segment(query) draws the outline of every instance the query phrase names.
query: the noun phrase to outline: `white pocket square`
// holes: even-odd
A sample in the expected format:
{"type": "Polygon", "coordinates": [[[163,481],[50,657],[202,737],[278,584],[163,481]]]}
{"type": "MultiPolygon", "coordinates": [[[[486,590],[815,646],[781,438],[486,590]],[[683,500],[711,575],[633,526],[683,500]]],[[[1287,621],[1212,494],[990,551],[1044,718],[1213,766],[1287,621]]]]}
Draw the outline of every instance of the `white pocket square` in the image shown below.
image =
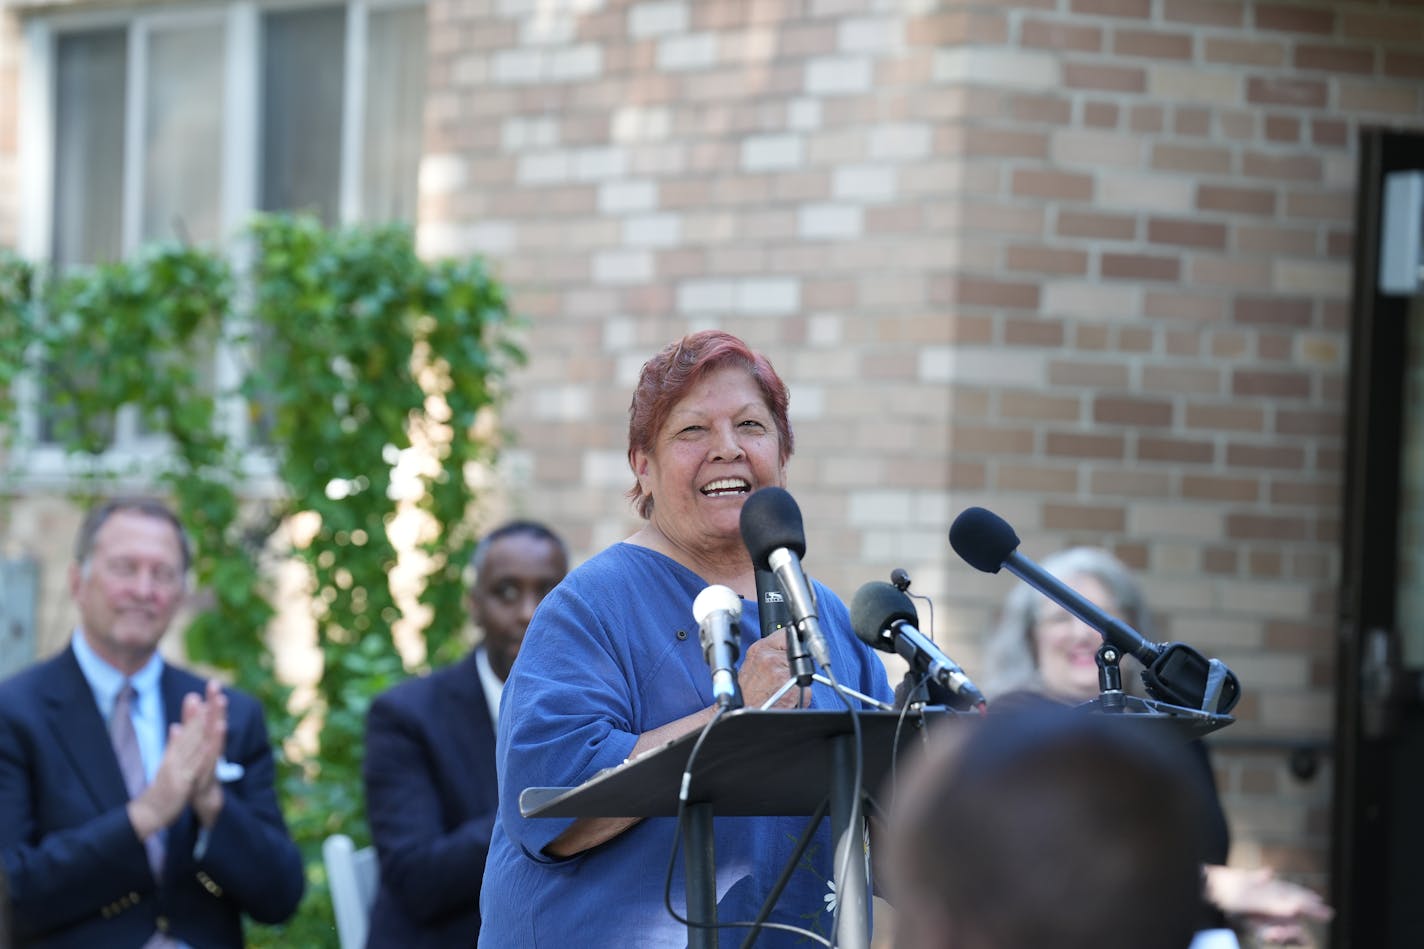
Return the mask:
{"type": "Polygon", "coordinates": [[[215,768],[215,775],[218,781],[225,783],[239,780],[245,775],[245,768],[239,763],[229,762],[225,758],[218,761],[215,768]]]}

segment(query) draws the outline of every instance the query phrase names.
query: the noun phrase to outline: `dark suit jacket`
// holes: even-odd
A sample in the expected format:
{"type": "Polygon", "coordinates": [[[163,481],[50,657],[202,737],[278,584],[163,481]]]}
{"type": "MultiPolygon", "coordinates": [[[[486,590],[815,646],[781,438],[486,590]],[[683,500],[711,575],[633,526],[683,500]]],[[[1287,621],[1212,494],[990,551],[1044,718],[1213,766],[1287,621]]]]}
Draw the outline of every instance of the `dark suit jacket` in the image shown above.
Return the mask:
{"type": "MultiPolygon", "coordinates": [[[[11,893],[16,946],[138,948],[157,927],[197,949],[243,946],[241,914],[265,923],[278,923],[293,915],[305,887],[302,859],[288,835],[275,793],[273,757],[260,705],[247,695],[230,690],[225,759],[243,768],[241,777],[224,783],[225,802],[200,860],[192,857],[199,824],[189,808],[168,831],[163,884],[157,885],[126,811],[128,797],[105,723],[71,648],[0,683],[0,850],[11,893]]],[[[179,722],[183,695],[204,690],[202,678],[166,665],[160,681],[167,721],[179,722]]]]}
{"type": "Polygon", "coordinates": [[[368,714],[364,771],[368,820],[379,859],[380,886],[370,921],[368,947],[473,947],[480,929],[479,894],[498,801],[494,751],[495,735],[473,653],[459,663],[394,687],[375,701],[368,714]]]}

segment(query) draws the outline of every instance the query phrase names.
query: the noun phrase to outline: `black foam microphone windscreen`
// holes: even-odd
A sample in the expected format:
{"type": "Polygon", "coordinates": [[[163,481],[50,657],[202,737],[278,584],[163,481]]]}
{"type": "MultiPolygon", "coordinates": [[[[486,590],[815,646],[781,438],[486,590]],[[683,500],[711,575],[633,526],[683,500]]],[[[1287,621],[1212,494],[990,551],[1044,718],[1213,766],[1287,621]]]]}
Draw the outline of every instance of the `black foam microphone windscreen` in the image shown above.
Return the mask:
{"type": "Polygon", "coordinates": [[[1011,554],[1018,548],[1020,541],[1013,529],[1005,520],[992,512],[980,507],[969,507],[958,515],[949,530],[949,541],[953,550],[964,560],[978,570],[989,573],[997,573],[1011,554]]]}
{"type": "Polygon", "coordinates": [[[918,626],[918,615],[910,598],[891,584],[880,582],[871,582],[862,586],[853,597],[850,607],[851,625],[858,638],[874,648],[889,652],[895,651],[891,627],[895,621],[901,620],[914,626],[918,626]]]}
{"type": "Polygon", "coordinates": [[[799,507],[793,497],[783,488],[772,486],[763,488],[751,494],[744,503],[740,515],[740,528],[742,537],[754,564],[758,569],[771,570],[767,557],[776,549],[788,549],[799,558],[804,556],[806,547],[803,521],[799,507]]]}

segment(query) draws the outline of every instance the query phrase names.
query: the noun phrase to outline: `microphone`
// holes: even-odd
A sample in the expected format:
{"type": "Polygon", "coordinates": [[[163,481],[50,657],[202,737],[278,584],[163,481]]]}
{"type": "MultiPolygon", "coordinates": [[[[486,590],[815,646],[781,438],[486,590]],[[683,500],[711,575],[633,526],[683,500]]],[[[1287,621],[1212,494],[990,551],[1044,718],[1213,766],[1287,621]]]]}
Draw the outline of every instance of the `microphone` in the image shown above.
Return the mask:
{"type": "Polygon", "coordinates": [[[786,634],[788,665],[797,684],[802,687],[810,686],[814,678],[814,666],[802,638],[795,630],[786,598],[776,577],[770,570],[755,569],[755,581],[761,634],[762,638],[784,630],[786,634]]]}
{"type": "Polygon", "coordinates": [[[907,572],[902,568],[894,568],[890,574],[891,582],[895,588],[902,592],[906,592],[911,584],[911,579],[907,572]]]}
{"type": "Polygon", "coordinates": [[[700,640],[706,661],[712,670],[713,695],[717,705],[723,708],[736,708],[742,704],[733,664],[739,655],[738,638],[732,630],[741,613],[741,599],[735,592],[725,585],[715,584],[707,587],[698,594],[692,606],[694,618],[699,625],[700,640]]]}
{"type": "Polygon", "coordinates": [[[927,676],[973,708],[985,706],[984,696],[959,666],[917,629],[918,615],[910,598],[893,584],[877,581],[864,584],[854,596],[850,609],[852,626],[858,638],[874,648],[901,655],[918,674],[927,676]]]}
{"type": "Polygon", "coordinates": [[[1003,567],[1096,630],[1115,648],[1136,658],[1144,665],[1143,680],[1149,691],[1179,705],[1200,708],[1215,703],[1217,713],[1224,714],[1234,707],[1240,696],[1238,679],[1216,660],[1210,661],[1183,643],[1159,644],[1150,642],[1130,626],[1108,614],[1017,550],[1020,540],[1010,525],[999,516],[981,507],[969,507],[957,516],[949,531],[949,543],[957,555],[981,572],[996,573],[1003,567]]]}
{"type": "Polygon", "coordinates": [[[804,528],[800,509],[790,494],[780,487],[772,486],[755,491],[744,503],[740,515],[740,531],[754,565],[759,570],[767,570],[774,574],[789,605],[792,620],[816,662],[823,667],[830,668],[830,652],[820,626],[814,597],[800,561],[805,552],[804,528]]]}
{"type": "Polygon", "coordinates": [[[773,572],[758,568],[755,572],[756,593],[759,610],[761,638],[765,638],[773,633],[792,626],[791,615],[781,587],[773,572]]]}

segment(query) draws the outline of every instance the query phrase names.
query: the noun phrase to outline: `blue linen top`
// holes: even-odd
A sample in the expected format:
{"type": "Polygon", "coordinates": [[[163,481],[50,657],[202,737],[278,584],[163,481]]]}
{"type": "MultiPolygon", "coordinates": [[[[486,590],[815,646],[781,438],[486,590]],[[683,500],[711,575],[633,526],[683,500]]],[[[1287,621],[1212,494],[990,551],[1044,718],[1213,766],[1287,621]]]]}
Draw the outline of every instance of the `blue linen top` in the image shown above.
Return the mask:
{"type": "MultiPolygon", "coordinates": [[[[711,674],[703,657],[691,604],[707,581],[669,557],[643,547],[621,542],[603,551],[573,571],[540,603],[503,692],[497,742],[500,806],[481,891],[482,947],[686,947],[688,929],[669,915],[664,905],[665,872],[676,835],[675,818],[647,818],[608,842],[564,860],[540,852],[573,822],[565,818],[522,818],[517,799],[526,787],[573,787],[626,759],[640,734],[712,705],[711,674]]],[[[805,827],[805,817],[724,817],[714,819],[718,922],[754,920],[805,827]]],[[[833,847],[824,821],[769,918],[829,935],[833,908],[833,847]]],[[[846,605],[825,587],[812,580],[837,682],[887,702],[893,696],[884,665],[853,633],[846,605]]],[[[743,599],[740,656],[760,636],[756,603],[743,599]]],[[[670,897],[679,914],[686,915],[684,864],[681,853],[674,866],[670,897]]],[[[763,929],[757,946],[810,945],[807,937],[763,929]]],[[[810,707],[836,709],[846,707],[828,685],[812,685],[810,707]]],[[[749,930],[732,926],[719,931],[720,946],[738,946],[749,930]]]]}

